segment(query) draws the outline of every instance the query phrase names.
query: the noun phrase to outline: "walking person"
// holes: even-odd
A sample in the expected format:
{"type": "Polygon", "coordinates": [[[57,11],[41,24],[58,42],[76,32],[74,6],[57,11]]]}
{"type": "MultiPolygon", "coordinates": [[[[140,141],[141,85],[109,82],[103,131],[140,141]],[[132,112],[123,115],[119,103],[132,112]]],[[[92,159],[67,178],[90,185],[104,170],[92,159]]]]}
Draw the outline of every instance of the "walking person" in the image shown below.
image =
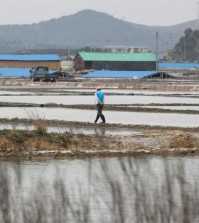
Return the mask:
{"type": "Polygon", "coordinates": [[[102,91],[100,87],[98,87],[96,88],[95,97],[97,109],[97,115],[95,121],[96,124],[99,118],[101,118],[103,124],[104,122],[105,124],[105,118],[103,114],[102,113],[103,108],[104,104],[104,92],[102,91]]]}

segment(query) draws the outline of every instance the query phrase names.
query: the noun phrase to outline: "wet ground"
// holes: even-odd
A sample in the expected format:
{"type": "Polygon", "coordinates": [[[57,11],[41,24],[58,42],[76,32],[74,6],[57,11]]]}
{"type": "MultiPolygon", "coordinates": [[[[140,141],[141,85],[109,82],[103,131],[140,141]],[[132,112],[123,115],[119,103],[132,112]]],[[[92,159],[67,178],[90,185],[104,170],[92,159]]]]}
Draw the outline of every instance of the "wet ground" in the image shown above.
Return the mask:
{"type": "Polygon", "coordinates": [[[15,132],[7,133],[9,138],[1,137],[1,146],[0,157],[9,158],[38,159],[82,157],[94,156],[101,157],[137,155],[158,155],[163,156],[167,155],[171,156],[188,155],[199,155],[199,128],[190,128],[158,126],[140,125],[107,124],[100,124],[96,125],[92,123],[74,122],[51,120],[45,120],[45,124],[47,127],[47,133],[57,133],[67,138],[71,139],[70,144],[63,143],[53,144],[47,140],[52,138],[52,134],[38,137],[33,138],[29,141],[28,137],[18,137],[21,133],[17,131],[21,129],[28,131],[34,130],[35,126],[33,120],[21,119],[2,119],[1,124],[2,132],[6,129],[14,129],[15,132]],[[13,143],[13,138],[9,136],[14,133],[16,142],[13,143]],[[17,138],[21,138],[26,141],[21,141],[17,138]],[[12,150],[10,145],[15,145],[12,150]],[[18,148],[16,151],[15,146],[18,148]]]}

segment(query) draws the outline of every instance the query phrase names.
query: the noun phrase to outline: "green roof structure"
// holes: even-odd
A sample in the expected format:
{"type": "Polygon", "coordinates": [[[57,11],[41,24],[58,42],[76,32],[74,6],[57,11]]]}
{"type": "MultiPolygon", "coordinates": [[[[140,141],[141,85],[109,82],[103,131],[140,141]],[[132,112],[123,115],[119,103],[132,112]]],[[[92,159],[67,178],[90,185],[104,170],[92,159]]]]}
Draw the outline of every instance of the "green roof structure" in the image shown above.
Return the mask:
{"type": "Polygon", "coordinates": [[[128,61],[132,62],[143,61],[156,61],[156,57],[155,54],[150,52],[151,53],[107,53],[83,52],[79,52],[80,57],[85,61],[128,61]]]}

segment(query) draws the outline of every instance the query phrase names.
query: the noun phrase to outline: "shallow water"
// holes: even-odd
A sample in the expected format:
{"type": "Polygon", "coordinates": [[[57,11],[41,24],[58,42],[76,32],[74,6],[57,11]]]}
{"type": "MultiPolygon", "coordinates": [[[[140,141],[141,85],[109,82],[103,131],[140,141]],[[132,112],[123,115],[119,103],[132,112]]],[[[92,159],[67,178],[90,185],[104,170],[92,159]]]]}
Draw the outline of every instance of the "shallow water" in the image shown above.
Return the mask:
{"type": "Polygon", "coordinates": [[[146,106],[143,108],[156,108],[163,109],[178,110],[182,110],[187,111],[185,110],[199,111],[199,106],[146,106]]]}
{"type": "MultiPolygon", "coordinates": [[[[34,194],[44,194],[50,197],[54,195],[51,189],[55,180],[61,179],[63,182],[71,199],[75,201],[79,197],[80,189],[83,194],[83,198],[87,198],[88,194],[91,195],[93,222],[115,222],[113,221],[108,221],[110,212],[108,208],[114,201],[111,197],[111,190],[107,183],[112,180],[120,184],[124,195],[124,208],[128,222],[132,222],[133,215],[131,210],[128,209],[133,202],[130,198],[128,189],[132,188],[132,183],[139,179],[145,186],[147,193],[161,184],[165,185],[163,180],[165,176],[165,161],[169,167],[172,174],[171,180],[179,166],[180,161],[186,173],[186,182],[190,185],[195,182],[198,182],[199,176],[198,167],[199,169],[199,156],[194,157],[174,158],[168,158],[152,157],[148,158],[140,157],[135,158],[131,157],[118,159],[117,158],[101,159],[88,159],[54,160],[41,162],[25,161],[20,163],[21,177],[21,185],[16,185],[16,180],[13,176],[13,166],[16,170],[19,163],[11,162],[0,162],[0,165],[8,167],[10,179],[13,180],[11,186],[17,190],[15,196],[19,199],[22,197],[28,197],[34,194]],[[47,188],[44,192],[41,187],[37,188],[38,184],[42,180],[47,188]],[[104,173],[103,164],[107,167],[107,172],[104,173]],[[130,180],[125,176],[130,175],[130,180]],[[100,198],[97,203],[95,198],[100,198]],[[123,171],[126,164],[126,172],[123,171]],[[120,165],[123,161],[123,166],[120,165]]],[[[189,127],[199,127],[199,115],[177,114],[153,113],[125,112],[104,111],[108,123],[136,124],[151,125],[189,127]]],[[[97,112],[93,110],[86,110],[54,108],[11,108],[1,107],[0,118],[34,118],[53,119],[70,121],[93,122],[97,112]]],[[[42,104],[50,102],[64,104],[94,104],[93,96],[0,96],[0,101],[10,102],[16,102],[37,103],[42,104]]],[[[160,103],[176,103],[199,104],[199,98],[189,98],[150,96],[106,96],[106,103],[115,104],[139,104],[160,103]]],[[[100,128],[92,129],[67,128],[49,128],[49,131],[74,131],[74,133],[81,133],[90,134],[94,133],[101,134],[138,134],[135,132],[111,132],[103,127],[104,133],[100,128]]],[[[175,106],[164,106],[164,108],[179,109],[197,109],[199,106],[175,106]]],[[[12,128],[14,126],[4,125],[8,128],[12,128]]],[[[18,127],[23,129],[23,126],[18,127]]],[[[80,202],[79,206],[83,205],[80,202]]],[[[3,128],[1,124],[0,128],[3,128]]]]}
{"type": "MultiPolygon", "coordinates": [[[[175,174],[180,174],[189,186],[189,193],[194,197],[194,187],[191,187],[199,180],[199,157],[169,158],[163,158],[155,157],[147,158],[139,157],[135,158],[131,157],[128,158],[111,158],[91,159],[59,160],[55,160],[40,162],[25,161],[20,163],[10,162],[1,162],[0,165],[8,168],[11,182],[11,186],[15,192],[13,196],[19,203],[20,199],[26,199],[37,194],[37,199],[40,200],[47,198],[53,198],[56,192],[57,199],[56,204],[60,204],[59,195],[60,192],[54,183],[61,181],[67,193],[68,198],[72,200],[76,209],[80,209],[84,203],[91,205],[90,214],[91,222],[114,222],[110,220],[113,213],[112,206],[117,205],[117,197],[113,194],[122,193],[121,201],[123,209],[127,222],[135,222],[135,215],[133,208],[136,190],[133,189],[137,184],[147,196],[153,195],[153,199],[157,193],[164,198],[162,189],[166,187],[166,183],[170,182],[172,184],[175,174]],[[14,169],[20,171],[20,183],[18,186],[14,173],[14,169]],[[42,180],[43,184],[39,184],[42,180]],[[111,188],[114,184],[115,188],[111,188]],[[119,186],[120,190],[116,190],[119,186]]],[[[179,189],[176,182],[172,190],[177,198],[179,189]]],[[[179,202],[176,198],[175,202],[179,202]]],[[[47,208],[47,204],[44,206],[47,208]]]]}
{"type": "MultiPolygon", "coordinates": [[[[105,115],[108,123],[125,124],[155,125],[166,126],[191,127],[199,127],[199,116],[197,115],[180,114],[154,113],[130,112],[108,111],[104,110],[105,115]]],[[[71,121],[89,122],[93,123],[96,115],[96,111],[92,110],[71,109],[55,108],[11,108],[1,107],[0,118],[32,118],[53,119],[71,121]]],[[[162,107],[154,106],[154,108],[189,110],[198,110],[199,106],[199,98],[177,97],[163,96],[159,96],[155,95],[161,92],[145,91],[145,92],[149,93],[153,92],[155,96],[137,95],[121,95],[123,96],[109,95],[105,96],[105,104],[127,104],[131,105],[135,104],[146,105],[155,103],[160,104],[173,104],[177,103],[182,104],[194,104],[197,106],[166,106],[162,107]]],[[[90,105],[95,103],[94,96],[64,96],[59,94],[55,95],[48,96],[36,95],[29,96],[17,95],[21,92],[16,92],[9,91],[15,94],[16,93],[16,96],[0,96],[0,102],[7,102],[30,103],[43,104],[50,103],[78,105],[79,104],[90,105]]],[[[131,90],[119,90],[120,94],[122,92],[131,92],[131,90]]],[[[76,89],[75,92],[86,91],[83,89],[76,89]]],[[[107,90],[107,92],[113,92],[118,90],[107,90]]],[[[64,91],[60,88],[60,92],[64,91]]],[[[90,91],[95,92],[92,90],[85,90],[90,91]]],[[[143,91],[136,91],[141,93],[143,91]]],[[[179,94],[183,94],[181,91],[179,94]]]]}
{"type": "MultiPolygon", "coordinates": [[[[8,102],[29,103],[44,104],[49,103],[66,104],[70,104],[73,105],[78,104],[94,104],[95,100],[94,96],[71,96],[65,95],[67,96],[60,95],[54,96],[45,96],[39,95],[41,96],[0,96],[0,102],[8,102]]],[[[129,95],[121,96],[114,96],[108,95],[106,96],[105,97],[105,103],[108,104],[147,104],[156,103],[165,104],[165,103],[169,104],[173,103],[190,104],[199,104],[199,98],[174,97],[164,96],[147,96],[137,95],[127,96],[129,95]]]]}
{"type": "MultiPolygon", "coordinates": [[[[70,126],[72,127],[47,127],[47,132],[54,132],[58,133],[71,132],[75,134],[93,134],[109,136],[110,135],[114,136],[118,135],[122,136],[123,135],[127,136],[130,135],[137,135],[141,133],[140,131],[134,131],[126,129],[122,129],[112,128],[110,129],[93,127],[76,127],[70,126]]],[[[31,130],[35,129],[34,126],[30,125],[14,124],[0,124],[0,130],[7,129],[26,130],[31,130]]]]}
{"type": "MultiPolygon", "coordinates": [[[[127,112],[107,111],[103,111],[106,118],[107,123],[126,124],[152,125],[165,126],[191,127],[199,127],[199,115],[186,114],[166,113],[158,113],[136,112],[127,112]]],[[[93,123],[95,119],[96,114],[95,110],[68,109],[58,108],[18,108],[12,107],[8,108],[3,106],[1,109],[0,118],[10,118],[8,119],[15,118],[39,118],[51,120],[60,120],[71,121],[88,122],[93,123]]]]}
{"type": "MultiPolygon", "coordinates": [[[[93,173],[97,173],[101,174],[102,171],[101,166],[104,162],[109,166],[111,174],[109,177],[112,178],[116,177],[122,179],[123,171],[120,165],[120,161],[125,162],[129,161],[132,162],[134,161],[138,167],[138,173],[142,174],[143,179],[147,179],[149,174],[152,178],[155,174],[162,178],[164,169],[163,168],[166,161],[169,165],[175,168],[179,161],[184,164],[186,175],[192,178],[199,178],[199,172],[197,171],[199,167],[199,157],[197,156],[195,157],[186,157],[182,158],[178,157],[174,158],[162,158],[158,157],[152,158],[132,158],[134,157],[126,158],[99,158],[90,160],[90,159],[59,160],[43,161],[26,161],[20,162],[20,168],[22,175],[24,186],[31,187],[33,181],[35,185],[39,180],[48,180],[50,185],[53,181],[53,180],[57,178],[57,170],[62,178],[68,185],[72,183],[71,188],[78,182],[88,183],[88,173],[90,165],[96,167],[91,170],[93,173]]],[[[0,165],[4,165],[9,166],[15,165],[15,162],[1,162],[0,165]]]]}
{"type": "MultiPolygon", "coordinates": [[[[25,88],[21,91],[20,92],[20,88],[15,87],[17,88],[10,88],[12,89],[6,88],[1,88],[0,91],[0,95],[5,95],[3,94],[10,95],[23,95],[27,94],[32,95],[42,95],[40,94],[46,95],[50,94],[51,95],[68,94],[72,94],[76,95],[79,94],[88,93],[94,95],[95,91],[95,89],[81,89],[75,88],[77,89],[61,88],[46,88],[48,89],[42,88],[38,88],[34,89],[30,88],[25,88]]],[[[104,89],[102,90],[106,93],[104,94],[117,94],[130,95],[135,94],[133,95],[152,96],[169,96],[174,97],[172,96],[181,97],[188,97],[186,98],[193,97],[199,97],[199,92],[179,91],[178,92],[174,91],[160,91],[150,90],[124,89],[104,89]]]]}

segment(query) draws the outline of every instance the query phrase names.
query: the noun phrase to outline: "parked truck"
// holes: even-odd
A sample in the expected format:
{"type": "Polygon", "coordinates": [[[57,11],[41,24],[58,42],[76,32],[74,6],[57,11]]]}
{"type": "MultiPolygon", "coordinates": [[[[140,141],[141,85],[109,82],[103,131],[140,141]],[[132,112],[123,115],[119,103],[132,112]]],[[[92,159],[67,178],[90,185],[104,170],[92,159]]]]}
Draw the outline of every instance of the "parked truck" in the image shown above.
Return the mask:
{"type": "Polygon", "coordinates": [[[30,80],[35,81],[52,82],[56,82],[56,81],[58,77],[57,73],[56,72],[50,73],[48,67],[44,66],[36,66],[38,67],[34,67],[29,71],[30,73],[30,80]]]}

